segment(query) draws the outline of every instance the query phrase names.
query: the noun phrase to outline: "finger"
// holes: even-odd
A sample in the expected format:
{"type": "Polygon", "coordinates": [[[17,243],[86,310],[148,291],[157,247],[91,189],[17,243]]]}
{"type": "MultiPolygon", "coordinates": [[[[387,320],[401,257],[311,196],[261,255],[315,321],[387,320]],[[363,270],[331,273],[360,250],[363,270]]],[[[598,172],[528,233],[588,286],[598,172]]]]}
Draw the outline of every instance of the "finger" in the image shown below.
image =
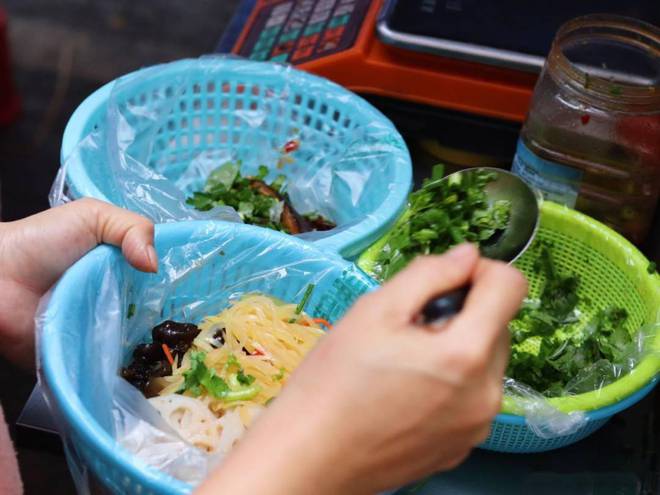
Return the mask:
{"type": "Polygon", "coordinates": [[[465,285],[470,279],[479,259],[478,249],[472,244],[463,244],[454,248],[442,256],[430,256],[418,257],[405,269],[382,287],[381,294],[388,304],[390,314],[395,315],[401,321],[407,322],[418,313],[429,300],[451,290],[465,285]]]}
{"type": "Polygon", "coordinates": [[[460,339],[464,343],[470,341],[471,345],[491,349],[498,341],[501,347],[506,342],[503,333],[508,333],[507,325],[517,312],[527,292],[527,282],[521,273],[513,267],[504,263],[481,258],[478,263],[472,281],[472,286],[465,303],[463,310],[449,322],[444,333],[450,338],[455,337],[460,339]]]}
{"type": "Polygon", "coordinates": [[[509,362],[510,352],[510,333],[509,330],[500,332],[499,336],[495,344],[495,349],[493,358],[490,365],[491,374],[501,380],[504,375],[509,362]]]}
{"type": "Polygon", "coordinates": [[[92,227],[98,243],[105,243],[120,246],[125,257],[130,264],[140,270],[147,272],[156,272],[158,267],[158,258],[153,245],[154,231],[154,224],[149,220],[142,216],[107,203],[95,200],[85,200],[92,211],[92,227]]]}
{"type": "Polygon", "coordinates": [[[489,423],[488,425],[481,428],[477,430],[474,434],[471,442],[473,446],[477,446],[483,443],[487,440],[490,435],[492,425],[489,423]]]}

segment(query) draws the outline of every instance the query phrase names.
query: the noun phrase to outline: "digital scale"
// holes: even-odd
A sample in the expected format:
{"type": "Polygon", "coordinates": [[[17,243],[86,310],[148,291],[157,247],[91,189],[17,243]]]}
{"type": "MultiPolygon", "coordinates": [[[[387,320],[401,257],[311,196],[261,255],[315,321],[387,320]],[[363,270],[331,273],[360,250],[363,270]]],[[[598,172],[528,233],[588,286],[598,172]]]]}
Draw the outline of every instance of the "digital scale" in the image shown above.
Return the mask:
{"type": "Polygon", "coordinates": [[[517,122],[523,122],[536,78],[556,32],[562,23],[577,16],[602,12],[633,16],[654,23],[660,22],[660,4],[655,0],[627,2],[608,0],[561,0],[546,4],[513,0],[485,1],[473,0],[259,0],[248,2],[250,11],[237,38],[225,40],[221,49],[255,60],[288,63],[333,80],[360,94],[374,95],[517,122]]]}
{"type": "Polygon", "coordinates": [[[561,24],[571,18],[591,13],[606,12],[637,17],[652,23],[660,23],[660,7],[657,0],[620,1],[616,0],[559,0],[551,3],[527,2],[516,0],[244,0],[217,48],[218,52],[235,54],[254,60],[287,63],[332,80],[363,96],[387,115],[406,138],[416,165],[416,181],[424,176],[435,162],[441,161],[448,165],[448,169],[490,165],[509,167],[522,121],[525,117],[535,82],[555,34],[561,24]]]}

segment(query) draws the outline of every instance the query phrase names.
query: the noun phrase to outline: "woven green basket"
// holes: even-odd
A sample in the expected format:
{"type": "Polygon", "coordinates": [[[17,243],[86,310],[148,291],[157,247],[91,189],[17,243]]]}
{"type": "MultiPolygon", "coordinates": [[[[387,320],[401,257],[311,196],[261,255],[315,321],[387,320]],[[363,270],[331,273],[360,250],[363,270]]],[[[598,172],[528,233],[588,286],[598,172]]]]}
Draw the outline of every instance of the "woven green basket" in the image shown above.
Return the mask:
{"type": "MultiPolygon", "coordinates": [[[[598,221],[567,207],[550,202],[544,202],[541,207],[541,221],[536,241],[551,241],[553,257],[560,269],[580,274],[580,283],[578,293],[582,298],[590,300],[592,305],[580,307],[583,322],[588,321],[597,311],[612,306],[626,308],[629,316],[625,326],[628,331],[635,332],[645,325],[660,323],[660,275],[647,273],[649,262],[633,245],[620,235],[598,221]]],[[[615,403],[634,393],[648,383],[660,370],[660,324],[651,348],[657,352],[652,352],[639,363],[633,372],[596,391],[576,395],[549,399],[554,406],[565,412],[595,410],[615,403]]],[[[544,281],[542,276],[534,272],[533,267],[536,254],[533,247],[514,264],[526,275],[530,285],[530,297],[537,296],[544,281]]],[[[504,412],[516,413],[510,401],[504,400],[504,412]]]]}

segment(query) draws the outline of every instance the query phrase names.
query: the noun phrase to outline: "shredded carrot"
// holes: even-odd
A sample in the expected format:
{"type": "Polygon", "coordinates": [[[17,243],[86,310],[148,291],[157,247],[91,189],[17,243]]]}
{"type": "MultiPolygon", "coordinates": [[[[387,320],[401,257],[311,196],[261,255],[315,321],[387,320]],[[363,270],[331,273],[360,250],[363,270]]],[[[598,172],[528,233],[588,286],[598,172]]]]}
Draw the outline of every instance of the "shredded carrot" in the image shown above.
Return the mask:
{"type": "Polygon", "coordinates": [[[315,323],[324,325],[326,327],[331,330],[333,327],[333,326],[330,322],[325,319],[321,318],[314,318],[311,320],[315,323]]]}
{"type": "Polygon", "coordinates": [[[163,351],[171,367],[174,365],[174,360],[170,350],[167,344],[163,343],[162,346],[163,351]]]}

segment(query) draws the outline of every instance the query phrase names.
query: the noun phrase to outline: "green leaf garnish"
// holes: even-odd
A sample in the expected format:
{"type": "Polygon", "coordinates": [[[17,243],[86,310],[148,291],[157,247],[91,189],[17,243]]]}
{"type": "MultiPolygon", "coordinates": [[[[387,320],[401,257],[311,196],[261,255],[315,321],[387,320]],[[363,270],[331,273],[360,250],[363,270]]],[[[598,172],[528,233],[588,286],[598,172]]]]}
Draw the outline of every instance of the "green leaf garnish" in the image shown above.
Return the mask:
{"type": "Polygon", "coordinates": [[[578,296],[580,280],[576,274],[560,272],[554,262],[549,247],[543,245],[534,266],[536,272],[544,281],[538,300],[527,302],[510,325],[512,349],[507,375],[520,381],[549,396],[562,395],[565,386],[581,372],[597,362],[621,363],[633,339],[625,327],[628,315],[624,309],[612,306],[600,310],[585,324],[581,323],[577,309],[579,304],[587,307],[588,301],[578,296]],[[538,353],[531,353],[523,343],[537,341],[538,353]]]}
{"type": "Polygon", "coordinates": [[[294,313],[298,315],[302,313],[314,289],[315,285],[316,284],[308,284],[301,300],[297,306],[294,313]]]}
{"type": "Polygon", "coordinates": [[[436,165],[433,170],[432,178],[425,180],[421,188],[410,195],[407,208],[389,232],[372,246],[360,259],[358,264],[381,281],[387,280],[396,274],[418,255],[441,254],[457,244],[464,242],[478,243],[484,245],[497,239],[508,226],[511,207],[510,202],[500,200],[489,204],[484,188],[496,177],[493,173],[485,171],[479,173],[451,175],[448,179],[443,180],[444,166],[436,165]]]}

